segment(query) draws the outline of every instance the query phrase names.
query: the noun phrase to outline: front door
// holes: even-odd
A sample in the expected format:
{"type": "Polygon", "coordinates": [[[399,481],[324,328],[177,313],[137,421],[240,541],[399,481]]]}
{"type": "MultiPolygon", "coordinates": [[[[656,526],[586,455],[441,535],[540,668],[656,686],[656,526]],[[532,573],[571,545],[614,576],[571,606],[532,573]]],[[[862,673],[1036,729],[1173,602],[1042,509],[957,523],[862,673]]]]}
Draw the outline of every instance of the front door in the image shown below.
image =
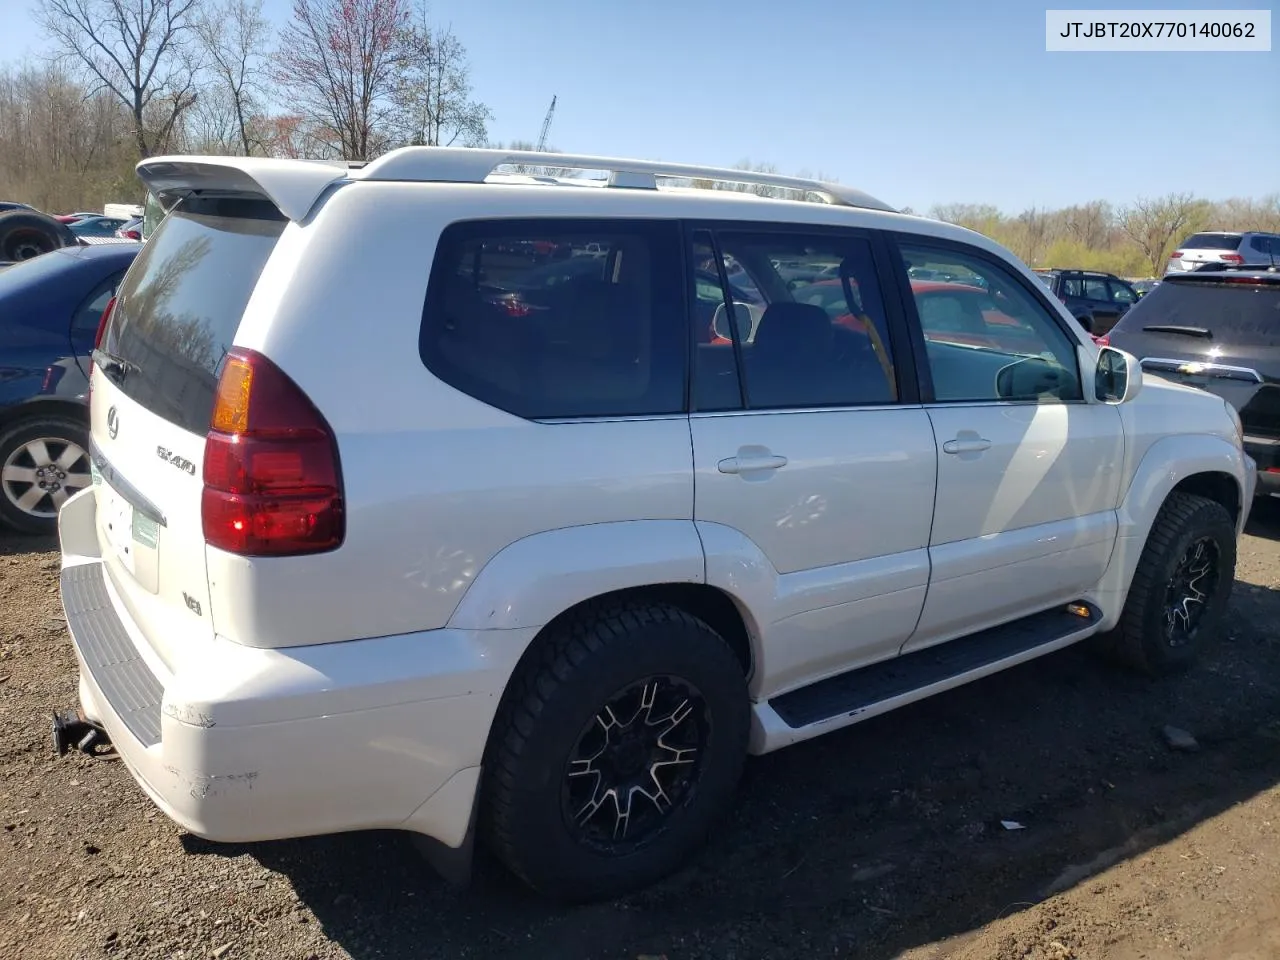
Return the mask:
{"type": "Polygon", "coordinates": [[[693,233],[690,250],[696,277],[719,276],[726,307],[744,288],[764,306],[758,324],[726,324],[728,338],[697,344],[691,424],[695,464],[695,517],[707,557],[707,579],[759,613],[759,654],[751,692],[762,699],[854,667],[894,656],[917,624],[928,581],[928,539],[935,485],[936,451],[929,418],[894,365],[895,346],[903,342],[900,311],[896,330],[886,314],[877,268],[887,266],[883,244],[878,264],[871,235],[829,230],[801,232],[765,226],[693,233]]]}
{"type": "Polygon", "coordinates": [[[908,267],[927,266],[957,278],[949,291],[914,292],[912,298],[924,335],[926,405],[938,445],[937,493],[929,550],[933,572],[918,630],[902,650],[919,649],[1076,599],[1099,581],[1108,563],[1118,527],[1116,514],[1123,443],[1120,415],[1115,406],[1086,402],[1074,338],[1034,285],[990,254],[965,245],[901,238],[900,254],[908,267]],[[963,316],[983,325],[983,336],[955,334],[955,324],[941,325],[936,318],[963,316]],[[936,301],[944,295],[956,302],[945,306],[936,301]]]}

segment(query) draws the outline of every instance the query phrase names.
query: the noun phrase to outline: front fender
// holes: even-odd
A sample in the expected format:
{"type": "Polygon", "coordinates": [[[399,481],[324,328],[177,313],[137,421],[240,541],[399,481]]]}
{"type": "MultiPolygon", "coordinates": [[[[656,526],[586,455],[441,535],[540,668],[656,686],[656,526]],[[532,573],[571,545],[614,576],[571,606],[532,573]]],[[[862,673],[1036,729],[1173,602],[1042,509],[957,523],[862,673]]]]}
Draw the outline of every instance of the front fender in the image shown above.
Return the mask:
{"type": "Polygon", "coordinates": [[[1093,598],[1104,613],[1102,629],[1110,629],[1118,622],[1131,581],[1159,510],[1171,492],[1183,481],[1198,474],[1225,474],[1235,480],[1240,506],[1236,534],[1241,532],[1249,510],[1253,487],[1252,468],[1248,459],[1239,448],[1221,437],[1204,434],[1165,436],[1152,444],[1134,470],[1118,509],[1118,536],[1111,560],[1093,598]]]}
{"type": "Polygon", "coordinates": [[[705,583],[705,565],[701,542],[692,520],[644,520],[604,523],[564,528],[539,533],[512,543],[492,558],[482,569],[464,595],[448,624],[451,628],[477,630],[541,627],[570,607],[599,595],[630,588],[669,583],[705,583]]]}
{"type": "MultiPolygon", "coordinates": [[[[1152,443],[1135,469],[1119,508],[1120,537],[1137,536],[1144,541],[1164,500],[1179,483],[1196,474],[1215,473],[1230,475],[1235,481],[1242,508],[1248,508],[1247,494],[1249,489],[1247,459],[1241,449],[1221,437],[1204,434],[1166,436],[1152,443]]],[[[1240,520],[1244,518],[1247,509],[1242,509],[1240,520]]]]}

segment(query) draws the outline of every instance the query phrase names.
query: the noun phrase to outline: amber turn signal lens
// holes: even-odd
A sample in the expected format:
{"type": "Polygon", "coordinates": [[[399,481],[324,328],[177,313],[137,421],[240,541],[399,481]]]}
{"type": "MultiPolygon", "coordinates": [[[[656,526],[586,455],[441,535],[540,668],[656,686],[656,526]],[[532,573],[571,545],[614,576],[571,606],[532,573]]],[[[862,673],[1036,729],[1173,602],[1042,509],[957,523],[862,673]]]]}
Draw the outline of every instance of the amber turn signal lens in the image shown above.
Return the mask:
{"type": "Polygon", "coordinates": [[[250,397],[253,377],[253,368],[245,359],[232,355],[228,359],[219,379],[211,425],[214,430],[230,434],[243,434],[248,429],[250,397]]]}

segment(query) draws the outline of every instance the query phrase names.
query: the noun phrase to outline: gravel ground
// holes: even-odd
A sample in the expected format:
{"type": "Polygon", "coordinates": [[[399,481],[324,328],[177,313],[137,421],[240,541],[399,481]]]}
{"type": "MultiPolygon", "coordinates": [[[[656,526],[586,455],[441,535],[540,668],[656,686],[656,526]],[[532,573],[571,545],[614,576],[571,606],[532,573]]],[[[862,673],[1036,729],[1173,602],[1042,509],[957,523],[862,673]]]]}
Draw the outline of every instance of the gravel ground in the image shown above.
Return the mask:
{"type": "Polygon", "coordinates": [[[1101,666],[1083,649],[1073,649],[749,764],[736,807],[698,862],[652,890],[609,904],[563,910],[538,900],[485,861],[470,892],[444,888],[396,833],[355,834],[239,847],[209,844],[184,834],[151,807],[118,761],[52,754],[48,714],[74,704],[75,670],[57,597],[58,560],[52,542],[0,537],[0,958],[466,958],[852,958],[934,960],[1199,957],[1238,960],[1280,957],[1280,610],[1280,505],[1262,504],[1244,542],[1226,639],[1200,668],[1181,678],[1154,682],[1101,666]],[[1169,724],[1193,735],[1196,749],[1173,749],[1163,730],[1169,724]]]}

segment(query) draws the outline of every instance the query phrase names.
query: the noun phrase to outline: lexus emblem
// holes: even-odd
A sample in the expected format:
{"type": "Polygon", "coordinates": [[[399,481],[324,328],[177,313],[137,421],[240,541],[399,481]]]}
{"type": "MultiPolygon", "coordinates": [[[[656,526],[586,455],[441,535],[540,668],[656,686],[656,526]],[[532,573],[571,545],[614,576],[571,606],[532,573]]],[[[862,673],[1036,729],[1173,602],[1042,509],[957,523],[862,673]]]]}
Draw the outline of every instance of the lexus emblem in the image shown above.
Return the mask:
{"type": "Polygon", "coordinates": [[[109,408],[107,415],[107,427],[109,436],[112,440],[116,438],[119,430],[119,421],[117,409],[114,405],[109,408]]]}

